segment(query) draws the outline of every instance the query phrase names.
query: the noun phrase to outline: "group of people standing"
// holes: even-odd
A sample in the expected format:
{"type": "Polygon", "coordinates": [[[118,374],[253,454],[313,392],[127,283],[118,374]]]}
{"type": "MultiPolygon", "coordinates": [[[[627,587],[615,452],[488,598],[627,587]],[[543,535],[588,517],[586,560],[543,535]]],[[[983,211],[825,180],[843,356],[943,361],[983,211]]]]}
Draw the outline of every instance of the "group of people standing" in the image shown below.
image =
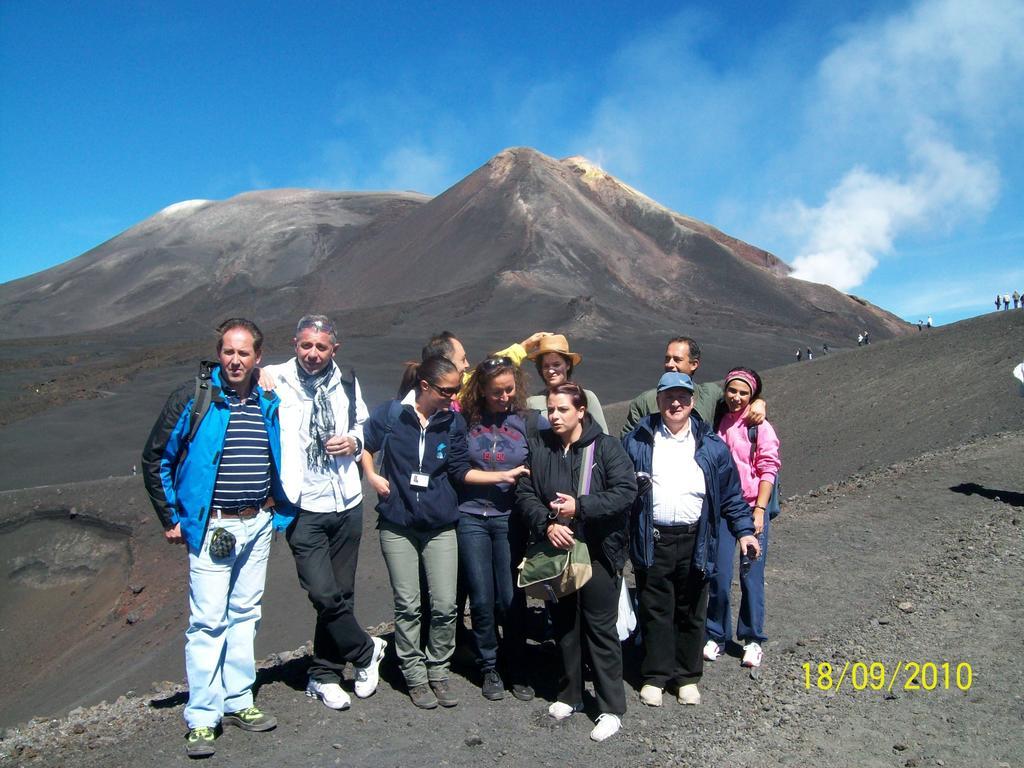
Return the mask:
{"type": "Polygon", "coordinates": [[[779,465],[778,437],[766,420],[759,375],[748,367],[731,370],[723,385],[693,383],[701,352],[693,338],[671,339],[657,386],[633,399],[620,438],[609,436],[598,397],[573,379],[582,358],[564,336],[540,332],[470,367],[464,346],[449,332],[430,339],[419,362],[408,364],[397,397],[368,412],[355,377],[335,364],[339,335],[328,317],[309,315],[296,325],[294,359],[259,369],[262,336],[251,320],[229,319],[219,329],[218,364],[210,371],[205,398],[198,379],[174,392],[154,426],[143,456],[144,478],[169,542],[186,542],[189,553],[190,618],[185,647],[189,689],[186,750],[192,758],[212,754],[220,725],[269,731],[277,722],[253,704],[254,646],[272,528],[285,530],[297,571],[317,615],[307,693],[334,709],[348,709],[352,700],[341,684],[346,663],[354,665],[357,698],[373,695],[387,643],[366,633],[354,617],[354,578],[362,524],[362,472],[376,493],[380,544],[394,596],[395,652],[412,704],[427,709],[459,704],[448,677],[456,640],[459,577],[468,593],[474,650],[484,698],[534,698],[525,631],[526,598],[515,582],[515,571],[531,543],[545,540],[561,550],[586,542],[593,575],[578,591],[546,605],[563,664],[557,694],[547,713],[560,721],[583,709],[585,661],[592,669],[598,714],[590,737],[599,742],[619,732],[626,707],[621,644],[616,628],[626,560],[634,565],[643,648],[641,703],[659,707],[668,687],[682,704],[698,704],[703,662],[719,659],[732,635],[729,594],[740,548],[742,598],[736,631],[746,667],[762,664],[764,635],[764,557],[779,465]],[[529,358],[535,365],[544,389],[528,397],[522,365],[529,358]]]}
{"type": "Polygon", "coordinates": [[[1024,302],[1021,301],[1022,295],[1019,291],[1015,290],[1012,294],[1005,294],[1001,295],[997,293],[995,297],[995,310],[999,312],[1001,303],[1003,311],[1010,309],[1011,300],[1014,309],[1024,306],[1024,302]]]}

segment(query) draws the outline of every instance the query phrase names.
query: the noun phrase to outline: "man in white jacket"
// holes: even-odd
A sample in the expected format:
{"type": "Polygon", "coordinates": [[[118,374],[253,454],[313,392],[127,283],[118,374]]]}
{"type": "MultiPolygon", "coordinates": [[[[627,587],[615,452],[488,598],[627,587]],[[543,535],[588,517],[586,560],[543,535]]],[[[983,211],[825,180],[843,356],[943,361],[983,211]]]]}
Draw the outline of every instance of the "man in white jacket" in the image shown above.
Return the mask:
{"type": "Polygon", "coordinates": [[[370,637],[355,619],[353,608],[354,583],[362,525],[362,488],[357,462],[362,450],[362,425],[369,415],[354,375],[345,378],[333,359],[340,346],[334,324],[323,315],[307,315],[298,322],[294,339],[295,357],[282,364],[263,367],[260,382],[271,386],[280,399],[281,451],[281,479],[286,495],[298,512],[285,534],[294,556],[299,579],[317,613],[312,661],[306,693],[333,709],[348,709],[352,700],[340,684],[345,663],[352,662],[356,670],[355,694],[362,699],[375,693],[386,641],[370,637]]]}

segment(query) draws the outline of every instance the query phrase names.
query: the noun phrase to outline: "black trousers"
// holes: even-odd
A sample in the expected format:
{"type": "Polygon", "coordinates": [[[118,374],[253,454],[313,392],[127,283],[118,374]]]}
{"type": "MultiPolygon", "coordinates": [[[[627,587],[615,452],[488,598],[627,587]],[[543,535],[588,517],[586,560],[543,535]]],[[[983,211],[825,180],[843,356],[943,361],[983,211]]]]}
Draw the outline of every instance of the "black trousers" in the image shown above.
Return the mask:
{"type": "Polygon", "coordinates": [[[673,680],[680,685],[697,683],[702,676],[709,583],[700,572],[692,568],[697,534],[660,527],[654,546],[654,561],[650,569],[636,571],[640,623],[644,644],[644,658],[640,668],[644,683],[664,688],[673,680]]]}
{"type": "Polygon", "coordinates": [[[585,639],[592,663],[595,690],[600,712],[621,716],[627,711],[622,670],[622,651],[616,628],[621,577],[604,559],[592,557],[593,577],[578,592],[560,599],[551,610],[555,636],[561,651],[563,666],[563,674],[560,680],[559,701],[574,706],[581,705],[584,684],[583,675],[583,644],[585,639]]]}
{"type": "Polygon", "coordinates": [[[354,585],[362,527],[362,503],[342,512],[324,513],[301,510],[285,534],[295,559],[298,577],[317,613],[310,677],[320,682],[340,682],[346,661],[358,666],[368,666],[372,658],[374,646],[371,638],[354,617],[354,585]]]}

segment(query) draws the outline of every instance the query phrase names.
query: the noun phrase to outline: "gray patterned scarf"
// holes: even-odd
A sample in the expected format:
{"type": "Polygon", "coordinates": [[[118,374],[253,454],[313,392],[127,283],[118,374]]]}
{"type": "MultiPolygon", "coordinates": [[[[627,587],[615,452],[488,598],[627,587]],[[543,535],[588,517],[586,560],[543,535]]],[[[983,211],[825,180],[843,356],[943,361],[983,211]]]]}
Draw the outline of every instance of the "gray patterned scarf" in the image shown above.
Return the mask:
{"type": "Polygon", "coordinates": [[[299,381],[306,395],[313,399],[309,425],[310,441],[306,448],[307,467],[312,470],[325,472],[333,469],[332,457],[326,452],[325,443],[335,433],[335,420],[332,407],[327,395],[327,385],[334,371],[334,364],[331,360],[322,370],[314,374],[307,373],[296,359],[296,365],[299,381]]]}

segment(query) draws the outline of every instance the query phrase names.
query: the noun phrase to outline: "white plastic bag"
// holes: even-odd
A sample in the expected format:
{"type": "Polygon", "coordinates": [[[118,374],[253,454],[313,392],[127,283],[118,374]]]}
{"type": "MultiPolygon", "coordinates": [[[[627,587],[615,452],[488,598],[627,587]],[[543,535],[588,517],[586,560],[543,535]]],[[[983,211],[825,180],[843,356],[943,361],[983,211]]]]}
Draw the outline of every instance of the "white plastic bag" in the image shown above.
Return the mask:
{"type": "Polygon", "coordinates": [[[625,579],[621,579],[620,593],[618,603],[618,613],[616,625],[617,632],[620,643],[626,641],[637,627],[637,618],[634,609],[633,604],[625,579]]]}

